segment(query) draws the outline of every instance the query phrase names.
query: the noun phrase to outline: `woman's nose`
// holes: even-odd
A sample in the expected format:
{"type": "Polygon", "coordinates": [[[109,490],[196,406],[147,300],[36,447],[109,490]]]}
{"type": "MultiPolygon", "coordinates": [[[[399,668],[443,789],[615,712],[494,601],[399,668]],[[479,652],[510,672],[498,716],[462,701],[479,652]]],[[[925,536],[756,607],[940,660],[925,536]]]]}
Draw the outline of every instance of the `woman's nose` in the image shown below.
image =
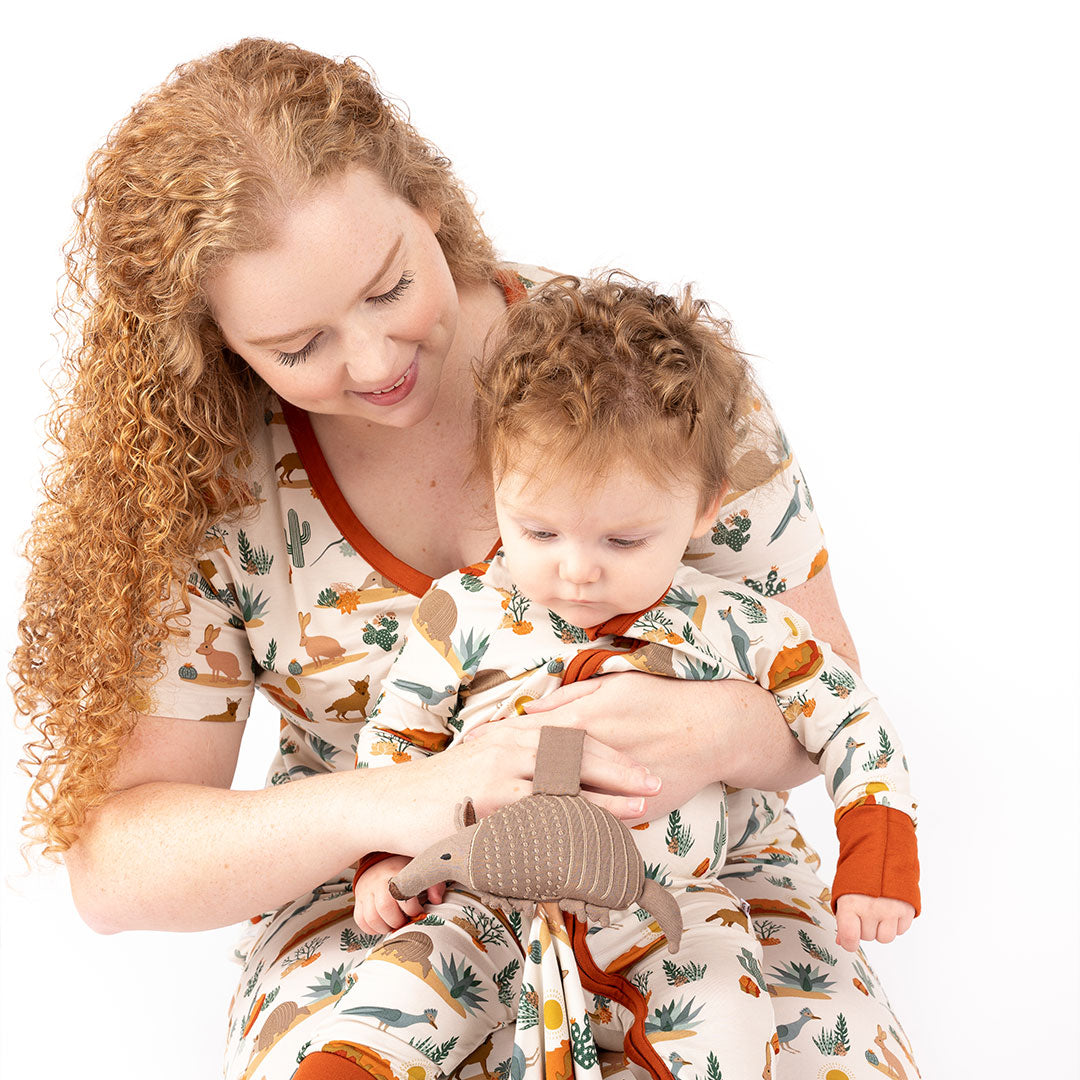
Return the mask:
{"type": "Polygon", "coordinates": [[[391,340],[384,334],[361,328],[354,328],[346,337],[343,343],[346,358],[345,366],[352,383],[366,391],[381,388],[381,384],[397,378],[400,374],[394,367],[397,362],[396,351],[391,340]]]}

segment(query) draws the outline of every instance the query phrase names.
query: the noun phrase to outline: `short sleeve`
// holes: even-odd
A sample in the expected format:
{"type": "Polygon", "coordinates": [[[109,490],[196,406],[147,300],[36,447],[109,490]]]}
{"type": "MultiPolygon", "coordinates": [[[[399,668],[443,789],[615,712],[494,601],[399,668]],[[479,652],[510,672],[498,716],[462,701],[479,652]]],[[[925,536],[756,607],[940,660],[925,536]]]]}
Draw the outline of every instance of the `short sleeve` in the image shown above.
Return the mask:
{"type": "Polygon", "coordinates": [[[766,478],[748,490],[731,490],[724,497],[716,522],[706,535],[691,542],[683,561],[704,573],[739,581],[763,595],[774,596],[807,581],[826,566],[828,555],[823,532],[806,478],[772,412],[762,404],[765,413],[757,429],[776,434],[757,445],[745,446],[736,462],[736,470],[741,462],[766,478]]]}
{"type": "Polygon", "coordinates": [[[243,623],[232,610],[227,586],[213,560],[205,558],[176,589],[185,589],[191,613],[177,622],[188,622],[188,637],[172,634],[163,645],[164,670],[161,678],[150,687],[147,711],[155,715],[212,722],[239,722],[247,719],[254,691],[252,653],[243,623]]]}

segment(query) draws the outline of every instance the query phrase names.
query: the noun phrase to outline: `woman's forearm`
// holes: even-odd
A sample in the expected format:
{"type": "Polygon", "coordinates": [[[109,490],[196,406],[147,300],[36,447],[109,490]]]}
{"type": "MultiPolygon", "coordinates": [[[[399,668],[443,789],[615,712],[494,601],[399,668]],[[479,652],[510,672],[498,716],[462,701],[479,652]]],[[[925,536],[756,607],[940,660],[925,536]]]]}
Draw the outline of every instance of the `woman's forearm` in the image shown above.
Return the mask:
{"type": "Polygon", "coordinates": [[[731,679],[717,682],[695,683],[694,687],[708,702],[713,716],[723,716],[723,722],[711,724],[712,754],[716,776],[732,787],[751,787],[769,791],[786,790],[798,786],[819,775],[819,771],[787,727],[772,694],[759,685],[731,679]]]}
{"type": "Polygon", "coordinates": [[[87,924],[103,934],[129,929],[200,930],[228,925],[277,907],[332,877],[367,852],[401,842],[428,826],[418,801],[402,797],[401,788],[390,798],[390,773],[400,786],[408,766],[391,769],[339,773],[303,779],[259,791],[236,791],[183,783],[154,782],[117,792],[90,816],[78,843],[65,856],[76,906],[87,924]]]}
{"type": "MultiPolygon", "coordinates": [[[[340,772],[297,780],[258,791],[235,791],[207,784],[155,780],[122,788],[91,814],[79,840],[66,856],[75,904],[87,924],[103,934],[128,929],[199,930],[228,925],[277,908],[331,878],[368,852],[385,850],[411,856],[454,828],[454,806],[470,795],[480,817],[532,791],[537,741],[505,730],[497,738],[454,747],[432,757],[390,767],[340,772]]],[[[645,771],[631,759],[587,744],[582,761],[582,780],[616,815],[633,818],[650,789],[645,771]]]]}

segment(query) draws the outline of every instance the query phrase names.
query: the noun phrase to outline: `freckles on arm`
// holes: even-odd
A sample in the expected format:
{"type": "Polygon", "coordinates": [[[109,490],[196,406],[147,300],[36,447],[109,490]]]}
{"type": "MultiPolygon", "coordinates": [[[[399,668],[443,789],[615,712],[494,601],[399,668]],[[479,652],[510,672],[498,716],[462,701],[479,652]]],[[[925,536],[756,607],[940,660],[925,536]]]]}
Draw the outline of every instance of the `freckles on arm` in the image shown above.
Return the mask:
{"type": "Polygon", "coordinates": [[[840,609],[829,567],[827,565],[808,581],[783,593],[777,599],[794,610],[809,622],[815,637],[829,644],[833,650],[861,674],[857,651],[851,635],[840,609]]]}

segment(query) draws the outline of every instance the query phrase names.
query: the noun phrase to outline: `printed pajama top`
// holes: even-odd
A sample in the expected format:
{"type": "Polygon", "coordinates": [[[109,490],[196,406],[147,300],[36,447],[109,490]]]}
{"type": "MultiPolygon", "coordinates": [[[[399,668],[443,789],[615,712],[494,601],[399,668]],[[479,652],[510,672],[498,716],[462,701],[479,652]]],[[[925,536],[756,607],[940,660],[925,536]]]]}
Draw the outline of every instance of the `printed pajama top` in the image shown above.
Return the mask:
{"type": "MultiPolygon", "coordinates": [[[[306,413],[285,404],[267,390],[262,426],[252,439],[254,457],[244,473],[259,501],[254,514],[240,521],[223,521],[210,530],[207,550],[184,582],[190,603],[189,638],[173,636],[163,645],[164,673],[152,687],[146,712],[172,718],[218,722],[244,722],[256,689],[271,701],[281,716],[280,746],[268,770],[270,784],[354,766],[357,736],[393,662],[418,601],[433,579],[404,563],[376,541],[362,522],[378,520],[379,506],[349,507],[330,473],[306,413]]],[[[802,471],[780,433],[771,478],[753,490],[728,493],[712,531],[690,545],[684,559],[696,567],[736,581],[762,595],[776,595],[809,579],[828,562],[823,536],[802,471]]],[[[523,302],[534,285],[554,275],[534,267],[508,264],[499,279],[509,302],[523,302]]],[[[478,561],[492,555],[478,550],[478,561]]]]}
{"type": "MultiPolygon", "coordinates": [[[[664,596],[646,611],[618,616],[588,629],[573,626],[518,591],[501,550],[488,562],[478,563],[438,579],[414,609],[411,626],[358,741],[358,765],[366,768],[437,753],[482,722],[511,714],[520,703],[544,696],[567,681],[613,671],[641,671],[689,680],[739,678],[757,682],[772,692],[791,731],[819,765],[836,808],[840,858],[831,898],[853,892],[894,897],[919,908],[914,832],[915,804],[911,798],[907,763],[896,731],[860,675],[815,637],[805,619],[782,603],[685,565],[680,567],[664,596]]],[[[684,825],[699,835],[713,835],[713,821],[690,821],[684,809],[684,825]]]]}

